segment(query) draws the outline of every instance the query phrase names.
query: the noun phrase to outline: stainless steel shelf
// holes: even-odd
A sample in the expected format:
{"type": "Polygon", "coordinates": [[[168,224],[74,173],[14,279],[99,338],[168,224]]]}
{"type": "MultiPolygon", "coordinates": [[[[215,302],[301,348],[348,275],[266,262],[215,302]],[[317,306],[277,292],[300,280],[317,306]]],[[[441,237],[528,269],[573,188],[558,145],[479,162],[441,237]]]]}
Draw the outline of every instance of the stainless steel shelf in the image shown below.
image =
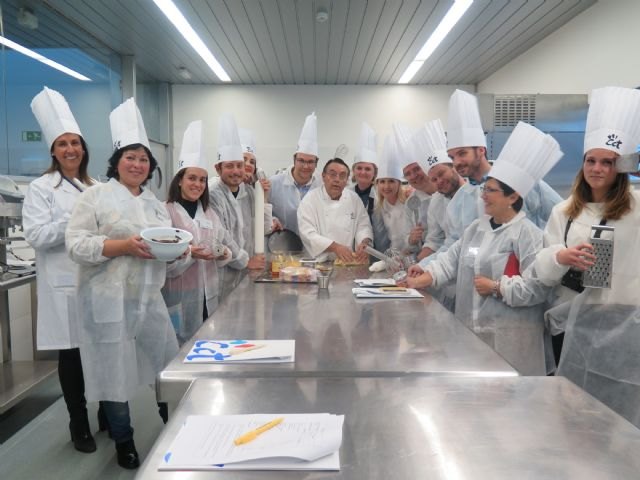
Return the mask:
{"type": "Polygon", "coordinates": [[[0,415],[19,402],[28,395],[30,391],[52,375],[57,372],[57,361],[11,361],[0,364],[0,415]]]}

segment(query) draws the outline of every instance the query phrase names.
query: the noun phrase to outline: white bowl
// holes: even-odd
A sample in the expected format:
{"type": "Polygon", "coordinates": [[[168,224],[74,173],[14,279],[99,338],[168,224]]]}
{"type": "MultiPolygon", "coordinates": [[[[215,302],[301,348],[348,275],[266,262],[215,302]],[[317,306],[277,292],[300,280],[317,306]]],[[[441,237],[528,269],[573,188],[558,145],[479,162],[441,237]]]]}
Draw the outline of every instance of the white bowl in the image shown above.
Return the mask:
{"type": "Polygon", "coordinates": [[[187,249],[189,244],[193,238],[190,232],[180,229],[169,227],[154,227],[143,230],[140,235],[150,248],[150,252],[157,260],[164,261],[172,261],[181,256],[187,249]],[[159,240],[174,240],[172,239],[180,240],[170,243],[166,243],[159,240]]]}

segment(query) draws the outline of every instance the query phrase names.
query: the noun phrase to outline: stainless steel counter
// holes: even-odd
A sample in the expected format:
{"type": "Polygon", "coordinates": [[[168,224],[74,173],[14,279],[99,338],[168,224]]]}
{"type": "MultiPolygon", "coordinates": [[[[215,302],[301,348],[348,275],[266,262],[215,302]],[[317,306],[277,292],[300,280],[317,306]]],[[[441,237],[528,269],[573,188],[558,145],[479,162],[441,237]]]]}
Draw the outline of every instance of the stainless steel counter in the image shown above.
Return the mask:
{"type": "Polygon", "coordinates": [[[341,479],[386,480],[398,478],[465,480],[470,479],[637,479],[640,471],[640,431],[621,417],[562,377],[411,377],[388,378],[235,378],[198,380],[191,387],[139,470],[138,479],[191,479],[218,478],[228,480],[251,479],[341,479]],[[325,412],[345,415],[342,446],[340,451],[341,471],[333,472],[158,472],[157,467],[186,416],[193,414],[299,413],[325,412]]]}
{"type": "Polygon", "coordinates": [[[193,339],[296,339],[296,363],[238,365],[184,364],[183,360],[194,342],[187,342],[176,357],[159,376],[157,388],[158,399],[175,404],[182,396],[192,380],[198,378],[243,377],[320,376],[477,375],[517,375],[516,370],[454,318],[452,314],[427,295],[425,299],[355,299],[352,294],[353,279],[370,277],[367,268],[341,268],[334,269],[328,291],[320,290],[316,284],[276,284],[254,283],[247,276],[196,334],[193,339]]]}

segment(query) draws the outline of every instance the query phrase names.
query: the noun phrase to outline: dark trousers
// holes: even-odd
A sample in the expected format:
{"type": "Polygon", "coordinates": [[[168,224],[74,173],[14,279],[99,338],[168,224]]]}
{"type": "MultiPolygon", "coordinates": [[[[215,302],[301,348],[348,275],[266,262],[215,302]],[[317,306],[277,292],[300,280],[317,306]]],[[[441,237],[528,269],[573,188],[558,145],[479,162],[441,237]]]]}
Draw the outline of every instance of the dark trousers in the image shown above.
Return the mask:
{"type": "Polygon", "coordinates": [[[100,401],[100,407],[106,417],[111,438],[117,443],[122,443],[133,439],[133,429],[131,426],[130,414],[128,402],[104,401],[100,401]]]}
{"type": "Polygon", "coordinates": [[[72,422],[86,419],[87,414],[85,392],[85,387],[81,360],[79,348],[59,350],[58,369],[58,373],[63,396],[72,422]]]}

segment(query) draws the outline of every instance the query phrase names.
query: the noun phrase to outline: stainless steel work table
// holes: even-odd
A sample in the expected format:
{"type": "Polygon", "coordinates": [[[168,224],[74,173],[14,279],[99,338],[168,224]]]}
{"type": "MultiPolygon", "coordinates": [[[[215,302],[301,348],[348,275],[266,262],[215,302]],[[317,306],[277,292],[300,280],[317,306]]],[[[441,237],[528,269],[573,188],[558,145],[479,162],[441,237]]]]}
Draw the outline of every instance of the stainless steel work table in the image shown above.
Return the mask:
{"type": "Polygon", "coordinates": [[[327,376],[470,375],[517,375],[516,370],[458,321],[444,307],[427,295],[422,299],[404,299],[358,300],[352,295],[353,279],[370,277],[366,267],[351,268],[341,267],[334,269],[328,291],[319,290],[316,284],[273,284],[255,283],[247,276],[189,342],[185,343],[179,353],[159,375],[157,385],[158,400],[176,404],[195,378],[232,377],[327,376]],[[195,340],[206,339],[296,339],[296,363],[235,365],[207,364],[184,364],[183,360],[195,340]]]}
{"type": "Polygon", "coordinates": [[[322,378],[205,379],[194,382],[142,465],[137,478],[146,480],[155,479],[288,479],[443,479],[453,480],[472,479],[637,479],[640,471],[640,430],[562,377],[414,377],[322,378]],[[188,414],[304,413],[325,412],[345,415],[339,472],[230,472],[158,472],[157,467],[188,414]]]}

